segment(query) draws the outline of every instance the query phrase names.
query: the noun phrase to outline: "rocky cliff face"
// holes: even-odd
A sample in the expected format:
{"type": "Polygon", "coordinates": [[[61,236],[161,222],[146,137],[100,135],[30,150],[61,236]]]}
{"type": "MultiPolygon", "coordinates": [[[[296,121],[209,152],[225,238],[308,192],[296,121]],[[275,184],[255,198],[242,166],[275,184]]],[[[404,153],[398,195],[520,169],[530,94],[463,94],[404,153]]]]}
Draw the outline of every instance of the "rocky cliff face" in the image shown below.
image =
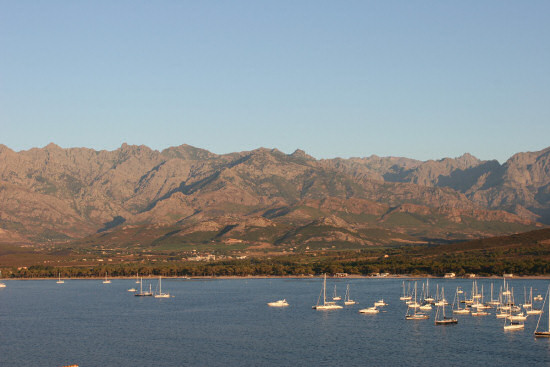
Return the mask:
{"type": "Polygon", "coordinates": [[[265,149],[220,155],[186,145],[169,148],[160,152],[144,146],[123,145],[115,151],[96,151],[84,148],[63,149],[51,143],[43,148],[17,152],[0,145],[0,241],[37,244],[52,241],[68,241],[101,232],[115,232],[123,228],[177,227],[179,237],[194,233],[213,233],[215,240],[230,236],[272,243],[314,243],[326,241],[347,242],[364,245],[390,238],[406,240],[466,238],[531,229],[536,221],[550,224],[550,148],[540,152],[517,154],[502,166],[495,161],[483,162],[468,154],[458,158],[424,162],[403,158],[387,157],[317,160],[300,150],[288,155],[276,150],[265,149]]]}

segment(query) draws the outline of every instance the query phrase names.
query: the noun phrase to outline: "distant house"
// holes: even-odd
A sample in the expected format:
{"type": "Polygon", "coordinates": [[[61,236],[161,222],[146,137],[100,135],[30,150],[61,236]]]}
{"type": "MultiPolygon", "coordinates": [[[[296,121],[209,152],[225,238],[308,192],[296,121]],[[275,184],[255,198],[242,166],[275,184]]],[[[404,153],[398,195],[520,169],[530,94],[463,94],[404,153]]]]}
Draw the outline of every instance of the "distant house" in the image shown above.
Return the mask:
{"type": "Polygon", "coordinates": [[[348,273],[335,273],[335,275],[333,276],[338,277],[348,277],[348,273]]]}
{"type": "Polygon", "coordinates": [[[471,274],[467,274],[467,277],[471,278],[475,278],[476,276],[476,274],[470,273],[471,274]]]}
{"type": "Polygon", "coordinates": [[[456,276],[456,274],[452,272],[450,273],[445,273],[444,278],[455,278],[456,276]]]}
{"type": "Polygon", "coordinates": [[[513,274],[511,273],[504,273],[503,276],[505,278],[512,278],[513,276],[513,274]]]}

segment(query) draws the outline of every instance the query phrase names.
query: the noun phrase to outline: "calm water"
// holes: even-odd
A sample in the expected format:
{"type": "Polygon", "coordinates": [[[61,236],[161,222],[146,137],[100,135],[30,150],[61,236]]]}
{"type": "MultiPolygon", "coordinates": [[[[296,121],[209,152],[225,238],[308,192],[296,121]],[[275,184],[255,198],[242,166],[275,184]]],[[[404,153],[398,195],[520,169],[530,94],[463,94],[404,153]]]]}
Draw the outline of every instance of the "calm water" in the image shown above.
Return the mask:
{"type": "MultiPolygon", "coordinates": [[[[0,366],[60,366],[73,363],[82,366],[362,366],[370,365],[393,366],[439,365],[506,366],[516,365],[550,366],[550,340],[534,339],[533,334],[538,316],[530,316],[523,331],[503,332],[503,320],[490,316],[483,317],[459,316],[459,324],[452,326],[433,326],[434,310],[429,321],[404,321],[405,307],[399,299],[401,292],[401,279],[351,279],[326,281],[331,293],[335,283],[343,297],[346,285],[350,283],[352,298],[361,303],[338,311],[315,311],[310,308],[317,300],[322,284],[321,279],[177,280],[163,280],[163,289],[175,297],[168,299],[159,299],[135,297],[127,289],[136,286],[133,280],[115,280],[107,286],[99,280],[68,280],[60,286],[54,281],[5,281],[8,287],[0,290],[0,366]],[[358,314],[358,310],[381,298],[390,304],[381,313],[373,315],[358,314]],[[282,309],[268,308],[265,303],[286,297],[291,306],[282,309]]],[[[545,280],[512,280],[517,303],[523,303],[523,286],[534,286],[534,294],[544,294],[549,282],[545,280]]],[[[445,285],[447,299],[452,300],[457,284],[469,292],[472,283],[466,280],[431,280],[430,285],[434,294],[436,284],[445,285]]],[[[487,296],[491,280],[479,280],[478,285],[484,284],[487,296]]],[[[502,282],[493,280],[497,290],[502,282]]]]}

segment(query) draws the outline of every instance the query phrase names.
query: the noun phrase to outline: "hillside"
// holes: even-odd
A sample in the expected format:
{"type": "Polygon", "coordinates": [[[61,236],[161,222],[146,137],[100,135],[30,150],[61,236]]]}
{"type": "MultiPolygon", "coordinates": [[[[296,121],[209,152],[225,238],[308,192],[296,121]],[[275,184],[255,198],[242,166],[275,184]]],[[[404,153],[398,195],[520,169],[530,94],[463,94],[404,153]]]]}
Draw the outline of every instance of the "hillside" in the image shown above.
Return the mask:
{"type": "Polygon", "coordinates": [[[99,151],[83,148],[62,149],[53,143],[45,147],[16,152],[0,144],[0,243],[35,245],[58,243],[81,245],[96,243],[129,247],[142,246],[184,248],[195,245],[214,246],[237,244],[241,247],[302,248],[323,248],[329,246],[356,248],[370,246],[441,242],[476,238],[527,231],[545,225],[550,204],[550,179],[549,148],[540,152],[517,154],[503,165],[493,162],[483,162],[467,154],[458,158],[424,162],[405,158],[381,157],[317,160],[302,151],[286,154],[273,148],[219,155],[186,145],[156,151],[144,146],[123,145],[115,151],[99,151]]]}

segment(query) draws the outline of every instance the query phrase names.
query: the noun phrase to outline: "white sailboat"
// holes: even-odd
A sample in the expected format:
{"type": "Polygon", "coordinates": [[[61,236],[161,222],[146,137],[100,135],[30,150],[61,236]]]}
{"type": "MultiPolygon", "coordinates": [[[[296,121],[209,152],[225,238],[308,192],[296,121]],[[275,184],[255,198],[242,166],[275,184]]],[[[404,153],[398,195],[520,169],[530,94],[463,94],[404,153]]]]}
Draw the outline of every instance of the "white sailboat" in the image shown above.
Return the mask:
{"type": "Polygon", "coordinates": [[[111,279],[110,281],[107,276],[108,276],[107,271],[105,274],[105,281],[104,279],[103,284],[109,284],[111,283],[111,279]]]}
{"type": "Polygon", "coordinates": [[[463,290],[462,292],[459,287],[457,287],[455,295],[455,298],[453,302],[453,314],[468,314],[469,312],[470,311],[466,308],[461,309],[460,306],[460,294],[463,294],[463,290]],[[455,306],[456,303],[456,308],[454,308],[455,306]]]}
{"type": "Polygon", "coordinates": [[[314,309],[319,310],[330,310],[341,309],[344,307],[339,305],[334,302],[328,301],[326,301],[326,272],[324,275],[323,287],[320,295],[318,299],[317,305],[311,307],[314,309]],[[320,303],[321,295],[323,298],[323,302],[321,305],[320,303]]]}
{"type": "Polygon", "coordinates": [[[65,281],[60,278],[60,271],[58,274],[58,281],[55,283],[59,284],[63,284],[64,282],[65,281]]]}
{"type": "MultiPolygon", "coordinates": [[[[429,290],[429,278],[427,278],[426,281],[426,286],[424,296],[424,302],[429,303],[435,302],[433,297],[431,297],[429,290]]],[[[430,308],[431,310],[431,307],[430,308]]]]}
{"type": "Polygon", "coordinates": [[[135,283],[138,284],[140,283],[139,273],[136,273],[136,279],[135,283]]]}
{"type": "Polygon", "coordinates": [[[412,297],[410,294],[410,282],[408,282],[409,284],[409,292],[406,292],[405,285],[405,284],[404,280],[402,285],[403,291],[403,296],[400,297],[400,300],[405,301],[409,301],[413,298],[412,297]]]}
{"type": "MultiPolygon", "coordinates": [[[[6,284],[2,282],[0,282],[0,288],[5,288],[6,286],[6,284]]],[[[0,272],[0,280],[1,278],[1,270],[0,272]]]]}
{"type": "Polygon", "coordinates": [[[168,293],[164,293],[162,292],[161,283],[161,278],[159,275],[159,291],[154,296],[154,298],[170,298],[170,294],[168,293]]]}
{"type": "Polygon", "coordinates": [[[494,306],[498,306],[500,304],[499,300],[497,300],[493,299],[493,283],[491,283],[491,298],[489,302],[488,303],[489,305],[494,306]]]}
{"type": "MultiPolygon", "coordinates": [[[[411,307],[410,306],[407,308],[407,312],[404,319],[409,320],[417,320],[428,319],[429,315],[422,313],[418,313],[417,311],[417,307],[411,307]],[[413,314],[409,313],[409,312],[411,308],[413,309],[413,314]]],[[[416,304],[416,295],[417,285],[415,281],[414,292],[414,304],[416,304]]]]}
{"type": "Polygon", "coordinates": [[[524,302],[522,306],[525,310],[532,308],[532,288],[531,286],[530,292],[530,296],[528,299],[527,296],[526,287],[524,287],[524,302]]]}
{"type": "Polygon", "coordinates": [[[344,300],[344,304],[347,305],[353,305],[357,303],[357,302],[351,299],[350,300],[349,291],[349,283],[346,288],[346,292],[344,300]]]}
{"type": "Polygon", "coordinates": [[[542,308],[543,310],[546,303],[547,305],[548,303],[548,321],[546,330],[540,330],[539,332],[539,328],[543,314],[543,313],[540,314],[535,331],[534,333],[535,337],[545,337],[550,338],[550,301],[549,297],[550,291],[550,286],[549,286],[546,294],[542,308]]]}
{"type": "MultiPolygon", "coordinates": [[[[448,317],[445,316],[445,302],[441,302],[437,307],[435,319],[435,325],[446,325],[457,324],[458,320],[456,318],[448,317]],[[438,317],[441,313],[442,317],[438,319],[438,317]]],[[[444,299],[444,289],[442,286],[441,295],[441,299],[444,299]]]]}
{"type": "Polygon", "coordinates": [[[512,314],[513,310],[513,287],[511,291],[509,294],[509,299],[508,303],[511,305],[508,315],[505,319],[504,327],[503,327],[505,331],[523,329],[524,327],[524,320],[523,315],[516,315],[512,314]]]}
{"type": "Polygon", "coordinates": [[[341,300],[341,296],[339,296],[337,295],[336,284],[334,287],[334,293],[332,299],[333,301],[337,301],[341,300]]]}

